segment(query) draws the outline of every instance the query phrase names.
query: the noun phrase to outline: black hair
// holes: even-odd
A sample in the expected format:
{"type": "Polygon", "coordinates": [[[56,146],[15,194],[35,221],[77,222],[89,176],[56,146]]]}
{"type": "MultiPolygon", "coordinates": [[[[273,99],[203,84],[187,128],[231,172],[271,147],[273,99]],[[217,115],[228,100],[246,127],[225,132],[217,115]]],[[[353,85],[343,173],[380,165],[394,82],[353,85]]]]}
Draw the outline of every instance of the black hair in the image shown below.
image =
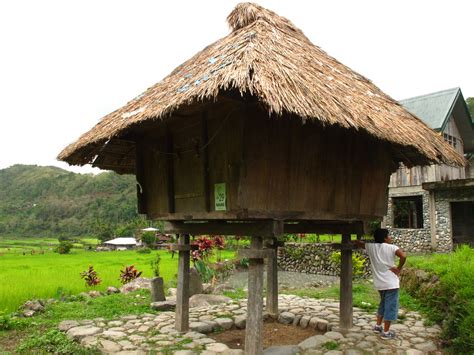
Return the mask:
{"type": "Polygon", "coordinates": [[[384,243],[386,237],[387,239],[388,235],[388,230],[383,228],[378,228],[380,229],[376,229],[374,233],[374,239],[376,243],[384,243]]]}

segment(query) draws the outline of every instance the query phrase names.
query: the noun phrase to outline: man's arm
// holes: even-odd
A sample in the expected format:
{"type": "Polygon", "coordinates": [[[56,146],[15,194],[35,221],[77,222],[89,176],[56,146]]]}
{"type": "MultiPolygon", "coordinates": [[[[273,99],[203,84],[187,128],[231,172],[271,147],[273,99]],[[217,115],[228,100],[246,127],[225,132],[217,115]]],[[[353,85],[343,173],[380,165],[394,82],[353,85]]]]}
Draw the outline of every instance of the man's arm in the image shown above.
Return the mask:
{"type": "Polygon", "coordinates": [[[398,267],[391,267],[393,268],[389,269],[397,275],[399,275],[402,268],[405,263],[406,259],[406,254],[402,249],[398,249],[395,253],[395,255],[399,257],[399,262],[398,267]]]}

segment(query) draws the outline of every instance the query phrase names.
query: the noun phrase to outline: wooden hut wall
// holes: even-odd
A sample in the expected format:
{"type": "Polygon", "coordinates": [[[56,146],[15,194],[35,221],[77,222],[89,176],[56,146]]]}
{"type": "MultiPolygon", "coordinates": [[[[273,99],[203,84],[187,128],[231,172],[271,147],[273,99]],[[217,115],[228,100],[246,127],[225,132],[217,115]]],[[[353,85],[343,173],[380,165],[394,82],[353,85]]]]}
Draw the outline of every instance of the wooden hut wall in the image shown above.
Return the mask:
{"type": "Polygon", "coordinates": [[[385,215],[388,182],[393,165],[389,151],[384,144],[368,138],[362,134],[338,128],[328,128],[316,127],[312,124],[302,124],[300,119],[280,118],[267,118],[257,110],[247,112],[245,123],[243,173],[240,181],[238,205],[243,206],[249,210],[266,214],[274,213],[276,217],[300,219],[330,219],[338,217],[347,218],[367,218],[385,215]]]}
{"type": "Polygon", "coordinates": [[[358,133],[338,128],[324,128],[311,123],[303,124],[300,119],[287,117],[270,117],[255,105],[242,107],[222,105],[213,105],[189,118],[172,120],[166,129],[162,127],[137,144],[137,152],[144,156],[136,161],[144,166],[137,168],[137,177],[143,189],[142,199],[143,210],[150,218],[175,219],[210,219],[281,218],[294,220],[323,219],[364,219],[385,215],[386,209],[387,187],[393,163],[389,151],[385,145],[358,133]],[[226,183],[227,211],[217,212],[214,208],[214,184],[226,183]]]}
{"type": "MultiPolygon", "coordinates": [[[[139,210],[152,218],[176,219],[191,218],[207,218],[207,213],[214,210],[214,184],[225,183],[227,191],[227,211],[237,209],[238,183],[242,158],[242,130],[241,109],[228,103],[210,106],[188,117],[176,117],[169,120],[167,125],[159,124],[137,142],[137,179],[139,183],[139,210]]],[[[215,217],[228,217],[228,212],[217,212],[215,217]]]]}

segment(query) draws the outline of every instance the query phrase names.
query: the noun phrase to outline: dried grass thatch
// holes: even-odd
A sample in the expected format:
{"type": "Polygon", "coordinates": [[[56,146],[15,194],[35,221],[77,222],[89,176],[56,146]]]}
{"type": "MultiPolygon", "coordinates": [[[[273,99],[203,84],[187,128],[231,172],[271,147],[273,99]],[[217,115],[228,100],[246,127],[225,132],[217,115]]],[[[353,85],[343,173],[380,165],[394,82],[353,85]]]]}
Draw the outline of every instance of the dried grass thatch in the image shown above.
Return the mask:
{"type": "Polygon", "coordinates": [[[342,64],[311,43],[290,21],[270,11],[252,3],[240,3],[227,18],[233,32],[212,44],[178,67],[168,76],[121,108],[104,117],[96,126],[62,151],[58,158],[74,165],[91,164],[111,139],[120,138],[133,126],[156,120],[165,120],[180,108],[200,101],[215,100],[221,92],[232,90],[238,91],[242,95],[253,95],[272,114],[280,115],[284,112],[299,116],[303,120],[317,121],[324,125],[333,125],[364,132],[381,140],[390,142],[400,153],[401,158],[406,153],[412,156],[408,159],[399,159],[407,163],[425,164],[442,162],[452,165],[464,165],[464,159],[451,148],[443,139],[420,120],[408,112],[397,102],[385,94],[367,79],[342,64]]]}

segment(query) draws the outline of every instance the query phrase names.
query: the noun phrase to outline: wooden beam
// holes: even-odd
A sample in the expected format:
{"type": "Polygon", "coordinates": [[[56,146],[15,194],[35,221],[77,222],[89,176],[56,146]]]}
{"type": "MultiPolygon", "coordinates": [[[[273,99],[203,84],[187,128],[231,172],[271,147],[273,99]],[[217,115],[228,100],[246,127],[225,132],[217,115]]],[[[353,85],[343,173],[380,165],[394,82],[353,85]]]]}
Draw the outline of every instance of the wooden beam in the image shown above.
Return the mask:
{"type": "MultiPolygon", "coordinates": [[[[175,329],[181,332],[185,332],[189,330],[189,282],[190,254],[189,250],[179,250],[178,269],[177,293],[175,319],[175,329]]],[[[190,239],[189,235],[183,234],[179,236],[178,244],[183,247],[189,247],[190,239]]]]}
{"type": "Polygon", "coordinates": [[[201,121],[201,150],[200,154],[202,155],[203,173],[203,185],[205,207],[205,211],[209,212],[211,210],[210,201],[210,188],[209,165],[208,140],[207,114],[207,111],[204,110],[202,114],[201,121]]]}
{"type": "Polygon", "coordinates": [[[340,327],[346,330],[352,328],[353,320],[353,309],[352,286],[352,276],[353,272],[352,267],[352,247],[350,243],[351,238],[350,234],[342,234],[341,253],[341,263],[340,286],[340,327]]]}
{"type": "Polygon", "coordinates": [[[238,256],[239,258],[258,259],[262,259],[269,258],[273,255],[273,250],[271,249],[262,249],[258,250],[252,249],[240,249],[238,252],[238,256]]]}
{"type": "Polygon", "coordinates": [[[142,143],[140,139],[136,145],[136,166],[135,170],[136,170],[137,195],[138,213],[141,214],[147,214],[147,195],[145,191],[145,172],[143,158],[144,157],[143,150],[144,145],[142,143]]]}
{"type": "Polygon", "coordinates": [[[273,237],[282,234],[282,221],[265,220],[243,221],[229,221],[209,220],[207,221],[164,221],[164,233],[171,234],[182,234],[182,233],[194,235],[212,234],[221,235],[258,235],[266,237],[273,237]]]}
{"type": "MultiPolygon", "coordinates": [[[[429,193],[428,203],[430,222],[430,230],[431,242],[431,246],[433,250],[437,250],[436,227],[436,218],[435,199],[435,195],[436,191],[434,190],[430,190],[429,193]]],[[[449,229],[452,231],[452,228],[449,229]]]]}
{"type": "MultiPolygon", "coordinates": [[[[263,287],[263,274],[264,264],[263,259],[250,259],[249,263],[248,280],[248,292],[247,315],[245,337],[245,354],[250,355],[259,355],[263,354],[263,287]]],[[[250,249],[257,251],[262,249],[263,243],[262,237],[252,236],[250,249]]]]}
{"type": "Polygon", "coordinates": [[[276,238],[273,238],[273,245],[268,250],[271,252],[268,258],[267,263],[266,303],[266,309],[267,313],[274,317],[278,317],[278,280],[277,257],[277,251],[279,243],[276,238]]]}
{"type": "Polygon", "coordinates": [[[357,221],[341,222],[333,221],[329,222],[323,221],[299,221],[301,222],[290,223],[284,223],[284,232],[289,234],[302,233],[332,234],[363,234],[364,226],[362,221],[357,221]]]}
{"type": "Polygon", "coordinates": [[[175,244],[171,244],[170,246],[170,250],[175,251],[186,251],[197,250],[199,247],[196,245],[189,245],[175,244]]]}
{"type": "Polygon", "coordinates": [[[175,213],[174,184],[174,170],[173,141],[171,132],[169,127],[167,125],[165,135],[166,157],[166,174],[167,178],[168,208],[168,213],[175,213]]]}

